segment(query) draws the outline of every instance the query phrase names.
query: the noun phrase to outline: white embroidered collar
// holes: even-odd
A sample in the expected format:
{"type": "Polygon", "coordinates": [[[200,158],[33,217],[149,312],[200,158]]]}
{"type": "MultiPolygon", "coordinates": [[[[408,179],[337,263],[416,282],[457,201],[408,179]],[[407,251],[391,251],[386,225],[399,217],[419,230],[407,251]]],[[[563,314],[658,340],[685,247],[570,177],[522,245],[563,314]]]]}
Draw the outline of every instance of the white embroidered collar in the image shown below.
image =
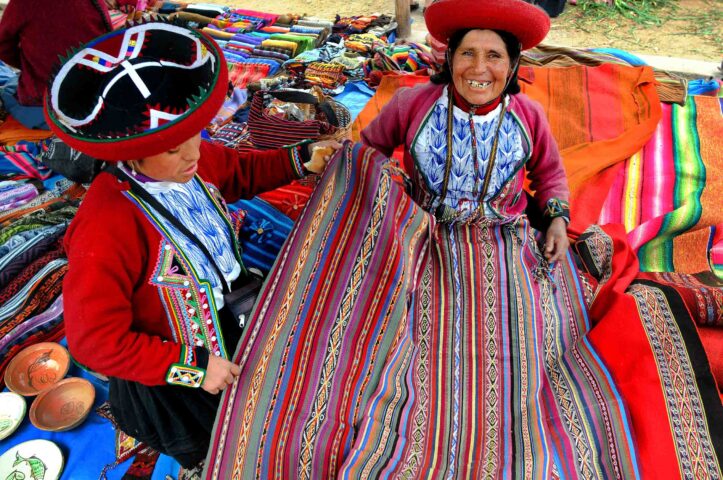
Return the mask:
{"type": "Polygon", "coordinates": [[[156,181],[144,176],[143,179],[137,177],[132,170],[128,169],[122,162],[118,167],[125,172],[129,177],[135,181],[147,191],[153,195],[170,192],[170,191],[187,192],[193,179],[185,183],[162,181],[156,181]]]}

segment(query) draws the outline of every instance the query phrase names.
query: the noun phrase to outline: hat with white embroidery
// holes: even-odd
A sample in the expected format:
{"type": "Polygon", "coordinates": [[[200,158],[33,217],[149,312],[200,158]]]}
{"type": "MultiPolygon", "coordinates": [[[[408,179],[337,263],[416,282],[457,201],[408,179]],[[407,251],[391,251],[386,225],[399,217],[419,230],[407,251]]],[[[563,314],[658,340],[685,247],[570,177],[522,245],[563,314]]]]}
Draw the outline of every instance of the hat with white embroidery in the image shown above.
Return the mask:
{"type": "Polygon", "coordinates": [[[223,103],[228,85],[228,72],[224,57],[217,44],[205,34],[172,23],[152,22],[131,26],[96,38],[66,58],[51,81],[44,100],[46,121],[58,137],[70,146],[97,159],[113,161],[123,161],[144,158],[172,149],[200,132],[214,117],[223,103]]]}

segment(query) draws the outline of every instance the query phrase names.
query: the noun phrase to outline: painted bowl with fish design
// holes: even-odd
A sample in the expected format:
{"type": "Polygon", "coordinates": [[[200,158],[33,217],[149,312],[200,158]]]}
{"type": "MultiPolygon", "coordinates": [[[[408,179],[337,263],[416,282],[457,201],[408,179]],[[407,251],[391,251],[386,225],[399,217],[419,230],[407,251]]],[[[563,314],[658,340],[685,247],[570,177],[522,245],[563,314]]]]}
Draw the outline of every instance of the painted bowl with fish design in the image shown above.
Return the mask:
{"type": "Polygon", "coordinates": [[[50,388],[41,392],[30,406],[29,416],[31,423],[41,430],[52,431],[65,431],[76,427],[84,421],[92,408],[95,397],[95,391],[93,385],[85,379],[74,377],[69,377],[57,383],[50,388]]]}
{"type": "Polygon", "coordinates": [[[67,350],[58,343],[50,342],[43,342],[26,347],[15,355],[8,365],[5,374],[5,383],[11,391],[26,396],[33,396],[55,384],[65,376],[69,368],[70,362],[70,356],[67,350]]]}
{"type": "Polygon", "coordinates": [[[60,448],[53,442],[42,439],[36,439],[24,442],[9,449],[0,455],[0,471],[3,480],[58,480],[64,467],[64,459],[60,448]]]}
{"type": "Polygon", "coordinates": [[[0,395],[0,441],[11,435],[18,427],[21,424],[26,412],[26,403],[24,398],[16,393],[10,392],[2,392],[0,395]]]}

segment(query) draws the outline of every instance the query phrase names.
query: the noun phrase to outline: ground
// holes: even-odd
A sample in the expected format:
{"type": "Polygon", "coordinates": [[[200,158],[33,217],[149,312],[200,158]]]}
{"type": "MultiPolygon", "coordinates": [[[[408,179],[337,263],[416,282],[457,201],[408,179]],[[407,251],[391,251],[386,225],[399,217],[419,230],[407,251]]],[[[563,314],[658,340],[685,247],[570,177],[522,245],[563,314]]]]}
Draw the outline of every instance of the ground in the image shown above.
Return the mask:
{"type": "MultiPolygon", "coordinates": [[[[720,0],[657,0],[669,6],[653,9],[652,14],[661,24],[642,24],[598,8],[593,9],[568,4],[560,17],[553,19],[551,31],[545,43],[576,47],[613,47],[635,53],[706,61],[720,63],[723,56],[723,11],[720,0]]],[[[330,20],[337,14],[344,16],[377,13],[394,14],[396,0],[213,0],[213,3],[229,5],[273,13],[288,13],[307,14],[330,20]]],[[[420,13],[415,13],[412,18],[420,25],[424,23],[420,13]]],[[[629,0],[634,4],[637,0],[629,0]]]]}

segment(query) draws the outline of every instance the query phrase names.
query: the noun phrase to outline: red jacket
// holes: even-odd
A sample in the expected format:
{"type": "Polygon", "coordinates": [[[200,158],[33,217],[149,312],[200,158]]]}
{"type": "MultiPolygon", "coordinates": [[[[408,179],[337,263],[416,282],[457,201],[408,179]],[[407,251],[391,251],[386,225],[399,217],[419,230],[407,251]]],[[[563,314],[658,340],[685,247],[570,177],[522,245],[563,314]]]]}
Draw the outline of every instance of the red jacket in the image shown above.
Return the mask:
{"type": "MultiPolygon", "coordinates": [[[[218,320],[210,287],[205,280],[197,278],[172,240],[163,235],[152,218],[139,207],[128,193],[128,186],[109,173],[101,173],[93,182],[65,236],[65,247],[70,265],[63,286],[66,336],[71,354],[82,364],[99,373],[151,385],[165,384],[171,364],[195,365],[195,348],[211,349],[218,332],[209,331],[206,347],[188,346],[191,323],[214,326],[218,320]]],[[[231,149],[202,142],[198,176],[217,187],[226,200],[233,201],[281,186],[299,177],[288,150],[276,150],[241,154],[231,149]]]]}
{"type": "Polygon", "coordinates": [[[19,103],[25,105],[42,105],[42,98],[51,73],[59,61],[59,56],[64,56],[72,49],[100,35],[112,31],[111,22],[104,0],[10,0],[3,13],[0,23],[0,59],[6,63],[21,70],[17,94],[19,103]]]}

